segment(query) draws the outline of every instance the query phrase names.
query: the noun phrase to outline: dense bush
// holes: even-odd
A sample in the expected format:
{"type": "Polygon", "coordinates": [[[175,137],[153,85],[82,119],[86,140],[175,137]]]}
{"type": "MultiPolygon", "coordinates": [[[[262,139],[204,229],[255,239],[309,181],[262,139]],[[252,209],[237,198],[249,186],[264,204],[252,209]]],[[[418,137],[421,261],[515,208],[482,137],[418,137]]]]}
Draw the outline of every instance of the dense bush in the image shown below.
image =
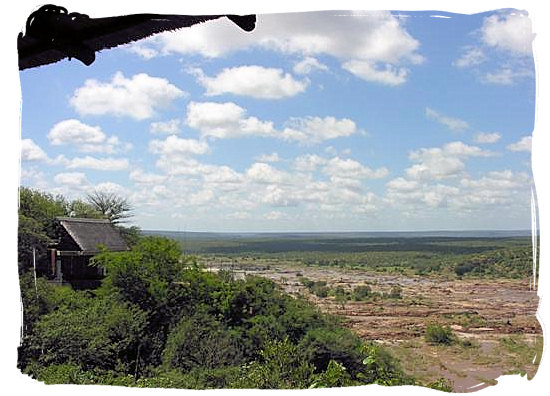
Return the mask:
{"type": "Polygon", "coordinates": [[[456,337],[449,326],[444,327],[440,325],[436,324],[431,324],[427,326],[425,334],[425,338],[428,343],[435,344],[450,345],[456,341],[456,337]]]}

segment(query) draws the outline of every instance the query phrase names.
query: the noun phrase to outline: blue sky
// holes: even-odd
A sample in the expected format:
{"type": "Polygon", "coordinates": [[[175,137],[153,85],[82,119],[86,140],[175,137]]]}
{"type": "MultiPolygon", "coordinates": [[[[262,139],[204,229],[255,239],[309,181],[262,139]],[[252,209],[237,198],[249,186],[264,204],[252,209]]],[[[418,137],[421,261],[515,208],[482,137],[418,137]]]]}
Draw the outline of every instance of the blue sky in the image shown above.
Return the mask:
{"type": "Polygon", "coordinates": [[[145,229],[208,231],[352,231],[470,229],[528,229],[531,225],[531,139],[535,109],[535,72],[531,44],[533,37],[529,18],[519,11],[502,10],[472,15],[420,12],[342,12],[260,15],[255,32],[245,34],[225,18],[100,53],[90,68],[72,60],[21,72],[22,106],[21,184],[75,198],[97,189],[113,191],[127,198],[135,206],[135,223],[145,229]]]}

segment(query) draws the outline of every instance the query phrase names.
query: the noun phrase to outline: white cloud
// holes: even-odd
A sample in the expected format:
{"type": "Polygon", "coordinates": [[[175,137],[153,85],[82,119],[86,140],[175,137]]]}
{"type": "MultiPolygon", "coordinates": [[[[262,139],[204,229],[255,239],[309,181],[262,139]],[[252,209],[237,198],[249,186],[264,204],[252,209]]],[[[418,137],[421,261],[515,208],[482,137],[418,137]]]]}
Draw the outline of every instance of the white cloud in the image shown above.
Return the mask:
{"type": "Polygon", "coordinates": [[[274,152],[270,154],[263,154],[255,158],[258,162],[264,162],[268,163],[273,162],[279,162],[282,160],[278,154],[279,153],[274,152]]]}
{"type": "Polygon", "coordinates": [[[514,12],[507,14],[495,14],[485,18],[481,30],[483,42],[489,46],[515,54],[522,55],[527,55],[531,53],[532,49],[532,43],[534,36],[532,29],[531,22],[527,15],[519,12],[514,12]]]}
{"type": "Polygon", "coordinates": [[[272,122],[267,122],[261,121],[255,117],[246,117],[246,110],[232,102],[221,103],[207,102],[191,102],[187,107],[187,117],[186,121],[189,126],[198,130],[202,136],[207,136],[217,138],[232,138],[250,135],[261,136],[273,136],[276,132],[272,122]]]}
{"type": "Polygon", "coordinates": [[[286,126],[280,135],[284,139],[298,141],[302,143],[317,143],[326,140],[349,136],[357,132],[356,124],[351,120],[346,118],[342,119],[337,119],[333,117],[309,117],[305,118],[294,118],[287,121],[286,126]]]}
{"type": "Polygon", "coordinates": [[[518,152],[530,152],[532,147],[532,137],[530,136],[523,136],[518,142],[508,145],[507,148],[508,150],[518,152]]]}
{"type": "Polygon", "coordinates": [[[164,140],[152,140],[149,144],[149,149],[152,153],[170,156],[200,155],[206,153],[209,148],[207,142],[190,139],[186,139],[180,138],[174,135],[170,135],[164,140]]]}
{"type": "Polygon", "coordinates": [[[486,61],[487,58],[482,49],[478,47],[468,47],[465,51],[460,58],[453,62],[453,65],[459,68],[466,68],[476,66],[481,64],[486,61]]]}
{"type": "Polygon", "coordinates": [[[416,181],[407,180],[401,177],[398,177],[388,182],[386,185],[388,189],[392,190],[406,193],[407,192],[413,192],[419,188],[420,184],[416,181]]]}
{"type": "Polygon", "coordinates": [[[131,144],[122,144],[116,136],[107,137],[100,127],[87,125],[75,119],[69,119],[57,123],[52,127],[47,136],[52,145],[73,145],[79,152],[98,153],[107,153],[111,154],[123,150],[131,148],[131,144]]]}
{"type": "Polygon", "coordinates": [[[296,170],[303,172],[312,172],[316,170],[318,166],[325,164],[327,160],[326,159],[315,154],[308,154],[297,157],[294,161],[293,166],[296,170]]]}
{"type": "Polygon", "coordinates": [[[532,32],[531,22],[526,14],[519,11],[500,11],[484,19],[483,24],[480,29],[475,32],[480,39],[477,45],[468,47],[462,57],[455,61],[454,65],[461,68],[474,67],[481,82],[489,84],[502,85],[513,85],[524,79],[534,77],[532,62],[532,42],[535,35],[532,32]],[[489,70],[481,70],[477,67],[490,57],[496,59],[498,66],[489,70]]]}
{"type": "Polygon", "coordinates": [[[105,133],[98,127],[93,127],[85,124],[75,119],[70,119],[59,122],[53,126],[47,136],[51,144],[55,145],[72,144],[96,144],[104,142],[106,139],[105,133]]]}
{"type": "Polygon", "coordinates": [[[405,170],[406,174],[413,179],[420,179],[424,180],[435,179],[439,179],[458,176],[464,172],[465,166],[464,160],[468,157],[486,157],[493,156],[494,153],[482,149],[476,146],[470,146],[458,141],[449,143],[440,148],[422,148],[409,154],[409,159],[416,163],[405,170]]]}
{"type": "Polygon", "coordinates": [[[140,169],[136,169],[131,171],[129,175],[130,180],[131,180],[138,184],[142,184],[146,185],[157,184],[164,182],[167,178],[167,176],[144,172],[140,169]]]}
{"type": "Polygon", "coordinates": [[[139,42],[141,43],[134,43],[126,47],[128,51],[136,54],[147,60],[151,59],[160,55],[159,53],[160,52],[155,49],[143,44],[143,42],[139,42]]]}
{"type": "Polygon", "coordinates": [[[533,76],[533,72],[528,69],[515,66],[507,66],[493,72],[488,72],[483,75],[482,81],[489,84],[502,85],[512,85],[516,84],[519,80],[533,76]]]}
{"type": "Polygon", "coordinates": [[[31,139],[21,139],[21,160],[26,161],[47,161],[48,157],[46,153],[31,139]]]}
{"type": "Polygon", "coordinates": [[[257,162],[248,168],[245,173],[248,179],[256,183],[267,184],[275,184],[282,183],[286,177],[285,173],[265,163],[257,162]]]}
{"type": "Polygon", "coordinates": [[[425,113],[427,118],[436,121],[441,124],[453,131],[461,131],[469,128],[469,124],[465,121],[460,119],[447,116],[436,111],[426,106],[425,113]]]}
{"type": "Polygon", "coordinates": [[[58,159],[58,162],[62,163],[69,169],[83,168],[86,169],[92,169],[104,171],[115,171],[124,170],[129,167],[129,161],[125,158],[113,158],[109,157],[105,158],[97,158],[89,156],[83,157],[76,157],[72,159],[66,159],[62,157],[58,159]]]}
{"type": "Polygon", "coordinates": [[[521,208],[529,208],[532,183],[532,179],[528,174],[521,172],[513,172],[510,170],[494,171],[490,172],[478,179],[464,178],[460,181],[460,186],[463,190],[462,194],[456,198],[454,204],[458,207],[470,210],[483,210],[490,206],[496,207],[501,214],[505,210],[516,211],[521,208]]]}
{"type": "Polygon", "coordinates": [[[70,172],[66,173],[59,173],[54,177],[54,181],[59,184],[70,186],[74,188],[84,187],[89,184],[89,182],[85,174],[80,172],[70,172]]]}
{"type": "Polygon", "coordinates": [[[215,197],[215,196],[212,190],[206,189],[204,189],[196,193],[189,196],[189,203],[192,205],[204,205],[211,202],[215,197]]]}
{"type": "Polygon", "coordinates": [[[127,116],[139,120],[150,118],[155,115],[157,109],[166,108],[174,100],[185,95],[185,92],[173,85],[165,78],[152,77],[144,73],[137,74],[128,80],[121,72],[117,72],[113,77],[111,82],[105,83],[92,79],[86,80],[83,86],[77,89],[70,100],[70,104],[80,115],[102,115],[127,116]]]}
{"type": "Polygon", "coordinates": [[[315,70],[323,71],[327,71],[328,67],[324,64],[320,63],[316,58],[309,56],[303,59],[299,62],[294,65],[293,69],[294,73],[299,74],[306,75],[304,74],[309,74],[315,70]]]}
{"type": "Polygon", "coordinates": [[[173,119],[171,120],[165,121],[151,122],[149,129],[150,133],[155,134],[178,134],[180,131],[180,127],[181,121],[178,119],[173,119]]]}
{"type": "Polygon", "coordinates": [[[112,193],[121,196],[125,197],[124,196],[128,195],[128,190],[120,184],[112,182],[103,182],[91,187],[90,188],[91,191],[98,191],[108,193],[112,193]]]}
{"type": "Polygon", "coordinates": [[[332,181],[338,183],[349,183],[350,180],[354,180],[358,182],[364,179],[377,179],[386,177],[389,171],[385,168],[379,168],[374,170],[368,167],[363,165],[357,161],[350,159],[342,159],[337,157],[328,160],[322,172],[330,176],[332,181]]]}
{"type": "Polygon", "coordinates": [[[190,102],[187,108],[187,117],[186,121],[189,126],[198,130],[203,137],[224,138],[235,138],[247,136],[271,137],[303,143],[318,143],[322,141],[351,135],[357,132],[357,127],[351,119],[337,119],[333,117],[319,117],[293,118],[287,121],[283,130],[277,130],[271,121],[262,121],[255,117],[247,117],[245,109],[232,102],[219,103],[209,102],[190,102]]]}
{"type": "Polygon", "coordinates": [[[208,77],[199,69],[194,69],[192,72],[197,75],[199,83],[206,88],[206,96],[214,96],[228,93],[243,96],[248,96],[261,99],[278,99],[294,96],[305,91],[308,85],[308,81],[304,80],[300,81],[295,79],[288,73],[284,73],[283,69],[267,68],[261,66],[251,65],[223,69],[216,77],[208,77]]]}
{"type": "Polygon", "coordinates": [[[480,144],[491,144],[495,143],[501,139],[501,134],[499,133],[477,133],[474,137],[474,142],[480,144]]]}
{"type": "MultiPolygon", "coordinates": [[[[381,70],[376,63],[395,65],[402,63],[419,64],[423,58],[417,53],[420,43],[407,32],[400,19],[385,11],[370,11],[330,12],[320,12],[258,15],[257,29],[250,33],[243,32],[224,18],[205,24],[200,24],[172,33],[163,33],[148,41],[148,45],[163,54],[175,53],[182,54],[199,53],[206,57],[216,57],[251,47],[256,47],[309,57],[326,54],[346,62],[352,60],[369,62],[376,81],[398,81],[404,78],[404,69],[392,70],[381,70]]],[[[364,76],[365,70],[350,69],[353,74],[356,70],[364,76]]]]}
{"type": "Polygon", "coordinates": [[[264,215],[264,218],[267,220],[278,220],[287,217],[287,216],[284,212],[278,211],[272,211],[264,215]]]}
{"type": "Polygon", "coordinates": [[[367,81],[380,83],[386,85],[395,86],[400,85],[406,82],[409,72],[408,68],[396,67],[391,64],[386,64],[382,67],[378,66],[374,62],[361,60],[352,60],[344,63],[342,66],[344,69],[361,78],[367,81]]]}

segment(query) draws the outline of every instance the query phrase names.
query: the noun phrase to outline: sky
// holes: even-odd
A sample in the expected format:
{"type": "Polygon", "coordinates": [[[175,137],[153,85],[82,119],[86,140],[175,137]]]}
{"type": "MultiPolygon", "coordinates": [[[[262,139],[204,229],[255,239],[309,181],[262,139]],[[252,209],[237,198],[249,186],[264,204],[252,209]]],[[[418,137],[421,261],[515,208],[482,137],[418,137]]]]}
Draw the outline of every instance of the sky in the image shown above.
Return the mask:
{"type": "Polygon", "coordinates": [[[533,35],[530,18],[521,11],[506,9],[471,15],[430,12],[341,11],[259,15],[256,29],[248,34],[224,18],[99,53],[89,68],[74,59],[21,72],[21,184],[74,199],[99,189],[125,197],[134,207],[134,223],[144,229],[192,231],[353,231],[531,229],[531,135],[534,129],[536,84],[532,45],[533,35]]]}

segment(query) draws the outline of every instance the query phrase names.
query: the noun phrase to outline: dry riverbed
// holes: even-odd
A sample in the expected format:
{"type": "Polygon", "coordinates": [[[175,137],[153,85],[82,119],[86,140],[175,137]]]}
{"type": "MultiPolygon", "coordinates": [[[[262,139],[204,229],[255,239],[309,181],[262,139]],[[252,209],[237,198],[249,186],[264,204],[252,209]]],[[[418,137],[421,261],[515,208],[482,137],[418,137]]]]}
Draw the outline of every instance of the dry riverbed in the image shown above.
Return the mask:
{"type": "Polygon", "coordinates": [[[275,281],[291,294],[305,296],[325,311],[342,316],[349,327],[366,340],[375,340],[387,346],[401,362],[403,369],[425,383],[444,378],[451,384],[455,392],[467,392],[496,384],[496,379],[501,375],[516,373],[525,373],[529,379],[535,375],[542,352],[542,330],[536,316],[538,297],[529,280],[449,279],[430,277],[395,275],[327,267],[299,267],[277,261],[261,260],[243,260],[226,262],[214,260],[206,263],[212,270],[232,268],[237,277],[248,273],[266,277],[275,281]],[[367,285],[375,292],[388,293],[393,286],[400,286],[402,297],[398,299],[378,298],[361,301],[338,302],[332,297],[320,298],[309,292],[300,280],[302,276],[317,281],[326,281],[329,288],[342,287],[350,292],[356,286],[367,285]],[[450,346],[432,345],[424,340],[426,326],[431,323],[450,326],[460,342],[450,346]]]}

